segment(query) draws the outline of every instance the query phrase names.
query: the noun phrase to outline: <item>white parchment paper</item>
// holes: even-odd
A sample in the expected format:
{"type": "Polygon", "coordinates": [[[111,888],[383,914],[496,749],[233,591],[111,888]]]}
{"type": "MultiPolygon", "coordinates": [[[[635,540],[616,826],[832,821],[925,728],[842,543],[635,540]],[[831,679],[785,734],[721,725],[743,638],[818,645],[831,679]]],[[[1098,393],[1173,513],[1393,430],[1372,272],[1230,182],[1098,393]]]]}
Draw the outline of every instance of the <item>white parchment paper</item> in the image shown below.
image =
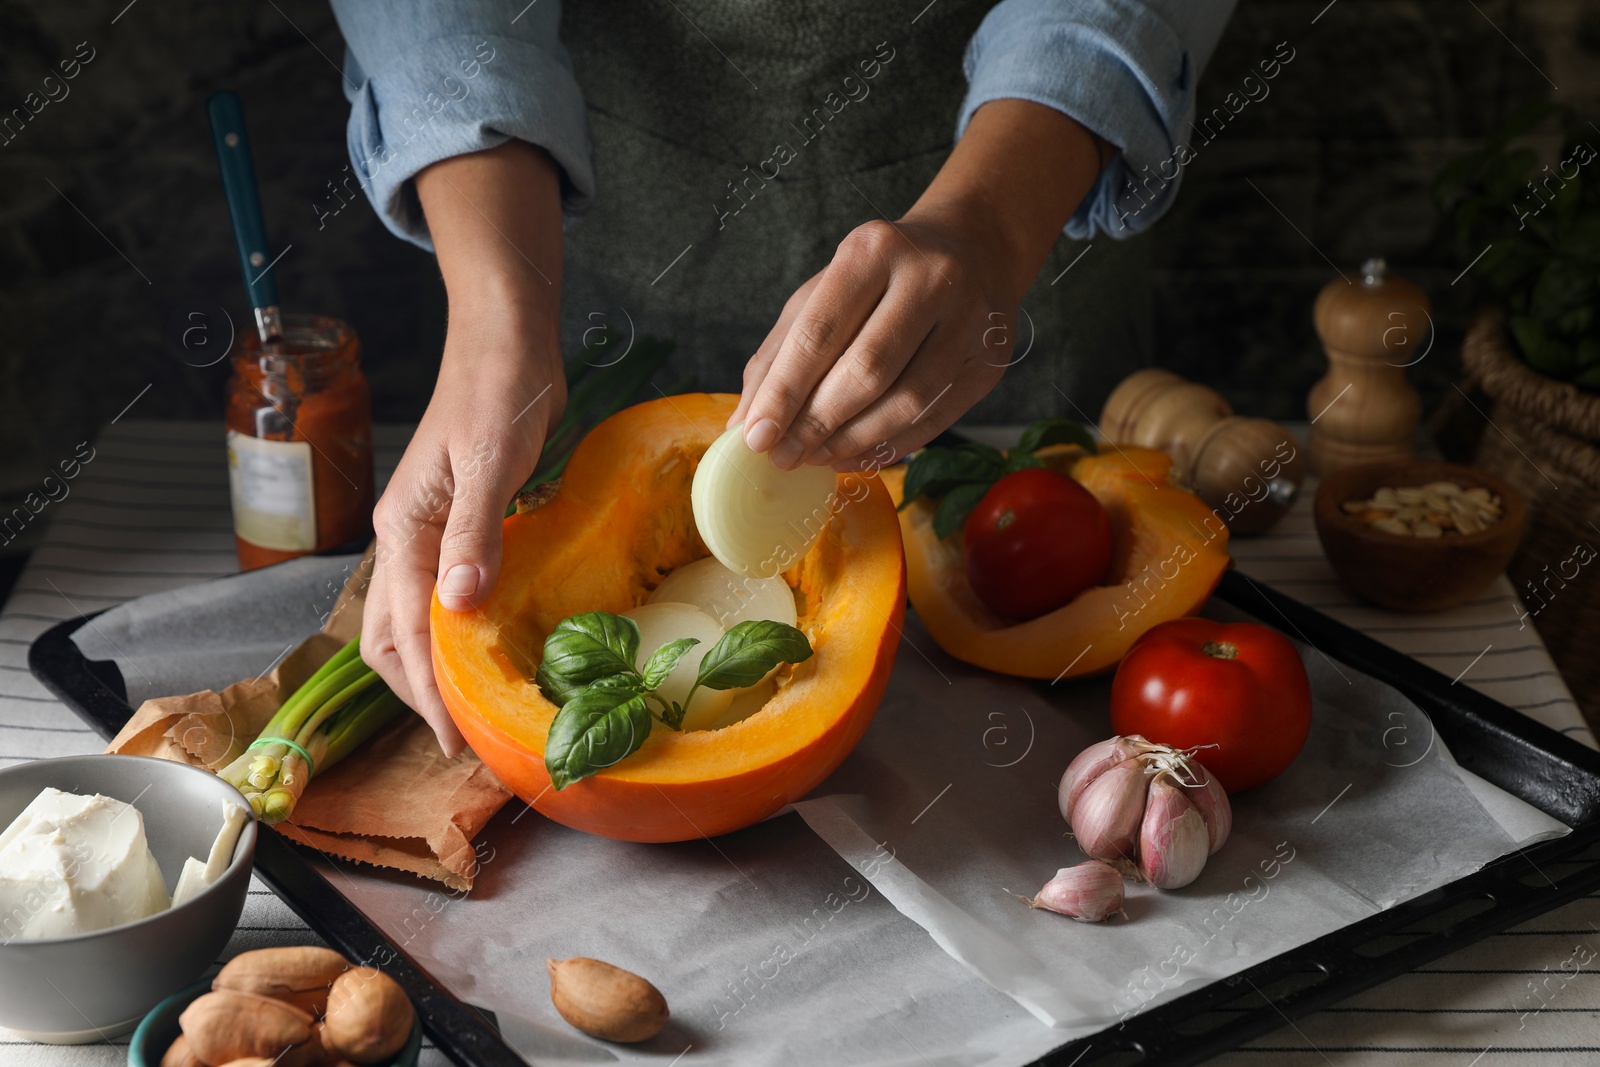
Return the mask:
{"type": "MultiPolygon", "coordinates": [[[[1107,681],[1037,684],[986,674],[945,657],[911,618],[886,699],[864,741],[833,777],[792,811],[733,835],[673,845],[634,845],[571,832],[514,802],[493,821],[478,845],[481,873],[470,897],[351,864],[321,863],[327,877],[458,997],[493,1010],[512,1044],[541,1065],[639,1059],[702,1064],[1021,1065],[1072,1038],[1135,1019],[1139,1012],[1468,873],[1495,857],[1566,828],[1454,764],[1421,712],[1395,692],[1307,647],[1302,649],[1316,696],[1315,724],[1305,751],[1283,778],[1235,798],[1234,834],[1194,885],[1170,893],[1129,885],[1128,918],[1091,926],[1025,907],[1011,893],[1033,893],[1059,868],[1082,860],[1057,809],[1056,783],[1073,754],[1108,735],[1107,681]],[[604,1045],[572,1031],[550,1006],[545,959],[594,955],[649,977],[670,999],[674,1020],[658,1038],[639,1046],[604,1045]]],[[[258,658],[262,646],[243,605],[229,617],[214,584],[138,600],[97,619],[95,655],[157,672],[176,691],[187,686],[170,638],[191,599],[208,606],[207,674],[232,640],[258,658]]],[[[298,614],[324,591],[328,576],[312,566],[279,579],[306,586],[263,599],[298,614]]],[[[275,641],[291,624],[268,619],[275,641]]]]}

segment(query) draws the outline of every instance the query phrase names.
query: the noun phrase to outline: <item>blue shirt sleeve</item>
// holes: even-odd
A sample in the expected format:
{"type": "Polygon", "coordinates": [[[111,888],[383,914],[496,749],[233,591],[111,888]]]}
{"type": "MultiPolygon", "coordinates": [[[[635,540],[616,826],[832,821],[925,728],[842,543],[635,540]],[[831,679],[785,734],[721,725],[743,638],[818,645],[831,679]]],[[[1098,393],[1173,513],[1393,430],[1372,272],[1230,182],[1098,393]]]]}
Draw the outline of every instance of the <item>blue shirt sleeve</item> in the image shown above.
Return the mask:
{"type": "Polygon", "coordinates": [[[1121,238],[1144,230],[1168,209],[1176,193],[1184,166],[1200,151],[1189,128],[1194,117],[1196,84],[1216,45],[1236,0],[1002,0],[985,18],[968,47],[963,67],[970,85],[957,122],[958,138],[980,105],[1000,98],[1020,98],[1056,108],[1123,151],[1108,163],[1064,230],[1069,237],[1085,240],[1099,233],[1121,238]]]}
{"type": "Polygon", "coordinates": [[[386,227],[401,237],[431,251],[431,241],[412,178],[430,163],[493,147],[515,137],[547,150],[562,170],[563,210],[569,218],[585,210],[595,194],[592,148],[583,99],[559,40],[560,0],[540,0],[510,19],[504,5],[462,0],[333,0],[332,6],[347,45],[344,74],[346,96],[352,105],[346,134],[354,171],[386,227]]]}

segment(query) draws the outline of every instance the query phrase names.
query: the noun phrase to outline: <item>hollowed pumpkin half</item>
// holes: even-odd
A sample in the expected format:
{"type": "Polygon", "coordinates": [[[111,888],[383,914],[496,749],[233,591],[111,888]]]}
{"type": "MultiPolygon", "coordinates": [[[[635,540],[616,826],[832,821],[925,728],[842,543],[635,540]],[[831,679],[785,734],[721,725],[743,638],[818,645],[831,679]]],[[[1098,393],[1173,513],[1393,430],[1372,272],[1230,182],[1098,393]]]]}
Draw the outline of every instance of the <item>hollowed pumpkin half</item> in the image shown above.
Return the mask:
{"type": "MultiPolygon", "coordinates": [[[[1056,448],[1040,454],[1047,464],[1070,475],[1091,491],[1107,510],[1113,529],[1113,556],[1105,584],[1084,591],[1070,603],[1043,616],[1021,622],[1000,617],[981,602],[968,584],[959,533],[940,541],[933,529],[934,506],[924,498],[900,512],[911,602],[931,636],[950,655],[986,669],[1022,677],[1056,679],[1099,673],[1117,665],[1136,639],[1155,624],[1196,612],[1208,597],[1229,563],[1226,524],[1195,495],[1167,483],[1170,462],[1163,452],[1125,446],[1101,455],[1088,455],[1074,448],[1056,448]]],[[[881,473],[897,504],[902,500],[904,466],[881,473]]]]}
{"type": "Polygon", "coordinates": [[[693,471],[735,407],[734,395],[690,394],[658,399],[623,410],[595,427],[575,449],[557,491],[542,504],[503,521],[503,567],[490,595],[477,611],[454,613],[434,599],[431,612],[433,663],[442,698],[469,745],[509,788],[537,810],[565,825],[611,838],[647,842],[677,841],[724,833],[753,824],[809,792],[837,767],[862,737],[881,699],[899,642],[905,599],[905,570],[899,529],[889,493],[877,477],[841,474],[817,543],[783,577],[797,593],[798,624],[814,648],[810,660],[778,671],[776,694],[755,715],[719,730],[677,732],[657,723],[639,750],[614,766],[557,792],[542,761],[546,736],[557,710],[533,681],[546,636],[562,618],[591,610],[621,612],[642,603],[667,572],[709,554],[696,531],[690,500],[693,471]]]}

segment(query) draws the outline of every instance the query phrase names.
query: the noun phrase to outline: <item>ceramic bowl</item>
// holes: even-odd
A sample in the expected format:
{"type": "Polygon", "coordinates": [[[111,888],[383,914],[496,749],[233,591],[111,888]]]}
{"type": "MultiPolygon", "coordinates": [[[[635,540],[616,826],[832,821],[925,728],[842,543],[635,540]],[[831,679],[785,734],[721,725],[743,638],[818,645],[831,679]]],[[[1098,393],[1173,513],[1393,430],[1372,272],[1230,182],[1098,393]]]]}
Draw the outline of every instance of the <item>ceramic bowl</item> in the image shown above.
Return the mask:
{"type": "MultiPolygon", "coordinates": [[[[128,1053],[128,1067],[159,1067],[163,1056],[180,1034],[179,1016],[192,1002],[212,988],[208,980],[187,987],[158,1004],[138,1026],[129,1044],[128,1053]]],[[[420,1016],[414,1015],[412,1030],[406,1044],[392,1060],[388,1061],[386,1067],[415,1067],[419,1058],[422,1035],[420,1016]]]]}
{"type": "Polygon", "coordinates": [[[1453,607],[1474,597],[1503,572],[1518,548],[1526,519],[1526,500],[1516,489],[1488,473],[1463,465],[1421,460],[1393,460],[1362,464],[1338,470],[1325,478],[1318,487],[1314,508],[1315,525],[1325,554],[1342,583],[1355,594],[1375,604],[1400,612],[1431,612],[1453,607]],[[1502,499],[1502,517],[1481,531],[1464,535],[1450,533],[1427,539],[1377,530],[1342,511],[1344,502],[1369,499],[1379,487],[1419,487],[1435,481],[1450,481],[1467,488],[1482,487],[1502,499]]]}
{"type": "MultiPolygon", "coordinates": [[[[180,906],[131,923],[75,936],[41,939],[14,938],[0,916],[0,1023],[34,1041],[64,1043],[100,1041],[127,1033],[160,1001],[194,982],[220,955],[236,927],[246,898],[257,831],[253,818],[244,825],[230,865],[216,882],[180,906]]],[[[187,857],[206,858],[223,823],[223,802],[244,803],[238,791],[211,772],[173,761],[125,755],[90,755],[34,761],[0,770],[0,830],[9,825],[45,786],[83,795],[99,793],[134,805],[143,817],[147,839],[171,894],[187,857]]]]}

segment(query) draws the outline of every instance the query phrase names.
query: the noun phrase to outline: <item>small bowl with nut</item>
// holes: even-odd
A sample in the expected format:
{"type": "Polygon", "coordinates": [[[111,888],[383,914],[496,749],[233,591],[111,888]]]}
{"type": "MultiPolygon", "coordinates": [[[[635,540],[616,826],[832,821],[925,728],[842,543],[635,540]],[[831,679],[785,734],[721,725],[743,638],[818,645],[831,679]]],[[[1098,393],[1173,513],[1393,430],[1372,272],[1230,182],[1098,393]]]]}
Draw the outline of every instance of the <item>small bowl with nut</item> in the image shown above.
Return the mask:
{"type": "Polygon", "coordinates": [[[253,950],[232,958],[213,979],[177,993],[153,1009],[136,1030],[128,1048],[129,1067],[330,1067],[339,1064],[415,1067],[421,1044],[420,1020],[401,986],[379,969],[352,964],[336,951],[314,945],[253,950]]]}
{"type": "Polygon", "coordinates": [[[1513,487],[1485,472],[1459,464],[1418,460],[1389,460],[1348,467],[1328,475],[1318,487],[1314,509],[1315,525],[1325,554],[1342,583],[1356,595],[1388,609],[1412,613],[1439,611],[1456,606],[1477,595],[1505,570],[1520,542],[1526,516],[1525,498],[1513,487]]]}

